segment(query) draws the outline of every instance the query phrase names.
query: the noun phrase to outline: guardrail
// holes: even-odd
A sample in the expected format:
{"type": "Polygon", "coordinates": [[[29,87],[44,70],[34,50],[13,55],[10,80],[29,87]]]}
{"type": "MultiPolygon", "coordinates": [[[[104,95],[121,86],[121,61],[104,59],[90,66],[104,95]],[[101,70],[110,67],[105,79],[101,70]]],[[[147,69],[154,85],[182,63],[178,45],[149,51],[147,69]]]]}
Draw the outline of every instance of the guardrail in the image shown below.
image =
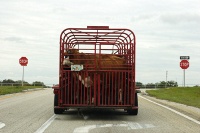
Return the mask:
{"type": "MultiPolygon", "coordinates": [[[[0,83],[0,86],[22,86],[22,83],[0,83]]],[[[34,84],[24,83],[23,86],[46,86],[43,84],[34,84]]]]}
{"type": "MultiPolygon", "coordinates": [[[[184,87],[184,85],[180,84],[177,85],[179,86],[168,86],[162,85],[164,86],[158,85],[147,85],[137,86],[144,89],[148,89],[155,88],[155,89],[158,88],[163,88],[176,87],[184,87]]],[[[200,87],[200,84],[185,84],[185,87],[200,87]]]]}
{"type": "MultiPolygon", "coordinates": [[[[42,88],[51,88],[55,85],[57,84],[34,84],[24,83],[23,86],[42,86],[42,88]]],[[[20,83],[0,83],[0,87],[3,86],[22,86],[22,84],[20,83]]]]}

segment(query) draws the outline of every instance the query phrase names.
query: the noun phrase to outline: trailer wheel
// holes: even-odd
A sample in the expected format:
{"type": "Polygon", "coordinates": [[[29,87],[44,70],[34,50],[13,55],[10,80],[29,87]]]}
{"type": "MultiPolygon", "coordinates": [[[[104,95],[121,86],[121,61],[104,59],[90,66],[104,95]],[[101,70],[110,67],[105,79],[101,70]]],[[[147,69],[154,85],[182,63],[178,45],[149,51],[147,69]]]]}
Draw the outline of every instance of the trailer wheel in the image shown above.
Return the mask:
{"type": "Polygon", "coordinates": [[[55,106],[58,106],[58,95],[56,93],[54,96],[54,112],[56,114],[62,114],[64,110],[63,109],[59,109],[55,108],[55,106]]]}
{"type": "MultiPolygon", "coordinates": [[[[137,115],[138,113],[138,109],[128,109],[127,111],[129,115],[137,115]]],[[[138,97],[136,92],[135,94],[135,106],[139,107],[138,106],[138,97]]]]}

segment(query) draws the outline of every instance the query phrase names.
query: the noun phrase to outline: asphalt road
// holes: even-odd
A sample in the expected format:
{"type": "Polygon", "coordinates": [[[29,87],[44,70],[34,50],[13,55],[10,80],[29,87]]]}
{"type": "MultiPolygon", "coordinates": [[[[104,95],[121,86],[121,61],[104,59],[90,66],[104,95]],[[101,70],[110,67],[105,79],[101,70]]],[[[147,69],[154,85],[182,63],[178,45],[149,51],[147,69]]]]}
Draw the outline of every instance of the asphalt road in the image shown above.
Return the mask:
{"type": "Polygon", "coordinates": [[[139,114],[136,116],[131,116],[127,114],[122,110],[83,110],[78,114],[77,110],[70,110],[61,115],[54,115],[53,110],[53,92],[51,88],[40,90],[14,94],[10,95],[0,96],[0,133],[43,133],[41,132],[50,133],[115,133],[131,133],[135,132],[140,133],[174,133],[172,132],[181,133],[200,133],[200,120],[191,119],[186,115],[182,115],[160,105],[147,100],[140,96],[139,99],[139,114]]]}

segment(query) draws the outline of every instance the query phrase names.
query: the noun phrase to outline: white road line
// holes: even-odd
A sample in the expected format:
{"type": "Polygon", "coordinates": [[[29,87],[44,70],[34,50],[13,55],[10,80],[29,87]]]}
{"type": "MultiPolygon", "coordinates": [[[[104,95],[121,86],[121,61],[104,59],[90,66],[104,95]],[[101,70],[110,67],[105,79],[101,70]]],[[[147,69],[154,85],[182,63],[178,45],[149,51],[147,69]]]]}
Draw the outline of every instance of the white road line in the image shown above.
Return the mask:
{"type": "Polygon", "coordinates": [[[146,128],[151,128],[155,127],[154,125],[150,124],[141,124],[133,122],[131,122],[121,121],[124,123],[120,124],[112,124],[96,125],[89,125],[78,127],[74,129],[73,133],[89,133],[90,130],[97,128],[109,128],[122,127],[126,127],[128,131],[129,130],[134,130],[146,128]]]}
{"type": "Polygon", "coordinates": [[[56,117],[55,113],[54,115],[45,122],[35,133],[43,133],[54,120],[56,117]]]}
{"type": "Polygon", "coordinates": [[[0,129],[4,127],[6,125],[4,123],[0,122],[0,129]]]}
{"type": "Polygon", "coordinates": [[[144,99],[157,105],[169,110],[185,118],[194,122],[195,123],[200,125],[200,121],[199,121],[188,116],[175,110],[161,104],[155,102],[144,97],[140,95],[137,95],[140,97],[144,99]]]}

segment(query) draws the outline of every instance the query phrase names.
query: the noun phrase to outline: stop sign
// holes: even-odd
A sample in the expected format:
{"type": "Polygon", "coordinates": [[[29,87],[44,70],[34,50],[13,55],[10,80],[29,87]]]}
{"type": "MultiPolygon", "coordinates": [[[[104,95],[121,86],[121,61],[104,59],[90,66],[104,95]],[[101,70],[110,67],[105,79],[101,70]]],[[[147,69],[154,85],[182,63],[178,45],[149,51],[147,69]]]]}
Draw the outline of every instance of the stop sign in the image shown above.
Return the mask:
{"type": "Polygon", "coordinates": [[[188,60],[181,60],[180,65],[181,68],[183,69],[187,69],[189,67],[189,63],[188,60]]]}
{"type": "Polygon", "coordinates": [[[19,60],[19,64],[22,66],[27,66],[28,62],[28,59],[25,57],[21,57],[19,60]]]}

